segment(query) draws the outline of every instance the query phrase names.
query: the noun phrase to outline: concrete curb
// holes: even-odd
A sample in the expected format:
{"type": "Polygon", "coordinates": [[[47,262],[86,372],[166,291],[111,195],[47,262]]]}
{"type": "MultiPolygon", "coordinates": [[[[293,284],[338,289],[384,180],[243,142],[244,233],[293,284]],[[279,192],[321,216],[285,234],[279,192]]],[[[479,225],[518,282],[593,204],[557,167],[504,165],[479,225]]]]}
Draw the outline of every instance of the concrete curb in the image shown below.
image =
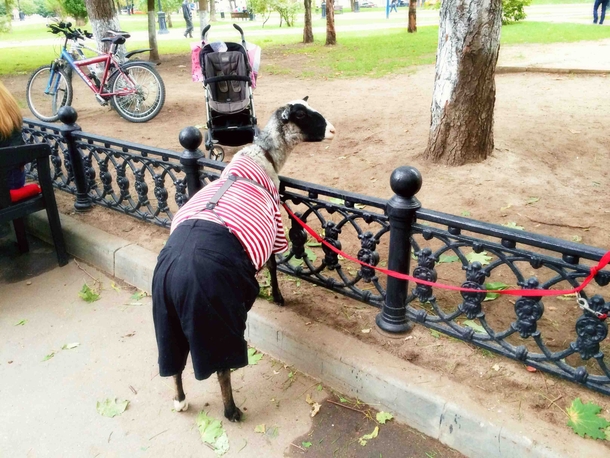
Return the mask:
{"type": "Polygon", "coordinates": [[[559,68],[532,67],[520,66],[498,66],[496,69],[496,74],[530,73],[540,73],[563,74],[595,75],[605,75],[610,74],[610,70],[594,69],[559,68]]]}
{"type": "MultiPolygon", "coordinates": [[[[485,409],[470,394],[468,387],[454,382],[439,374],[414,365],[318,323],[305,325],[304,320],[287,308],[280,308],[265,301],[258,301],[248,316],[247,340],[255,347],[342,392],[395,414],[398,419],[470,457],[503,458],[608,457],[608,448],[593,441],[581,439],[563,428],[549,428],[549,424],[528,416],[526,425],[513,419],[518,417],[510,404],[503,405],[502,414],[485,409]]],[[[157,254],[148,250],[61,215],[68,251],[73,255],[145,291],[149,291],[157,254]]],[[[50,233],[45,214],[40,212],[29,217],[27,224],[29,232],[50,243],[50,233]]]]}

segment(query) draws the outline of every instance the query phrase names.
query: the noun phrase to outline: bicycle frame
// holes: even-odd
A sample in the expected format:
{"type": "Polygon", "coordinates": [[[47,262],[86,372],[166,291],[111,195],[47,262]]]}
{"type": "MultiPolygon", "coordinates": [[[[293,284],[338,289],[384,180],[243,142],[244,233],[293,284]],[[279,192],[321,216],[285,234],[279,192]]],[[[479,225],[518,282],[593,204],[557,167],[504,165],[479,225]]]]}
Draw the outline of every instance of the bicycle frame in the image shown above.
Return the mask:
{"type": "MultiPolygon", "coordinates": [[[[122,71],[118,62],[111,53],[101,53],[97,56],[80,60],[75,60],[73,56],[68,51],[64,45],[60,56],[79,76],[94,93],[105,100],[113,96],[124,96],[132,94],[136,92],[135,85],[131,78],[122,71]],[[109,71],[111,67],[115,67],[117,71],[124,75],[132,84],[132,88],[126,88],[116,92],[106,92],[105,85],[109,78],[109,71]],[[95,83],[81,68],[89,65],[104,63],[104,71],[98,87],[95,83]]],[[[56,71],[56,61],[51,67],[51,72],[45,93],[48,94],[53,94],[57,91],[60,79],[54,77],[58,74],[56,71]]]]}

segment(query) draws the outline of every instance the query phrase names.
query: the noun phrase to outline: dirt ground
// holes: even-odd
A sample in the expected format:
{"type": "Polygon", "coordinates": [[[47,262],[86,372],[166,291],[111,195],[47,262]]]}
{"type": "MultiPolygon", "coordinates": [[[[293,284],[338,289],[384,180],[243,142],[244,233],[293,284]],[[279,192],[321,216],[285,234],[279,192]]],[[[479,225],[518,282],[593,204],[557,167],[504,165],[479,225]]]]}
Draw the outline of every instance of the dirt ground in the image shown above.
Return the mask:
{"type": "MultiPolygon", "coordinates": [[[[310,103],[336,125],[337,135],[332,143],[300,145],[282,171],[283,175],[354,192],[386,198],[390,197],[389,176],[397,166],[414,165],[423,175],[423,186],[418,196],[424,207],[453,214],[468,212],[473,219],[502,224],[513,222],[529,231],[610,249],[610,201],[608,197],[610,147],[606,127],[610,95],[607,76],[579,76],[544,74],[503,74],[496,77],[495,151],[484,163],[452,168],[424,162],[420,156],[427,143],[434,72],[432,65],[382,79],[327,79],[322,76],[310,79],[265,73],[265,64],[274,69],[280,65],[295,71],[307,65],[307,58],[280,53],[263,55],[263,65],[255,95],[255,106],[262,125],[274,109],[288,101],[308,95],[310,103]],[[533,204],[526,204],[531,197],[540,198],[533,204]]],[[[370,343],[479,390],[479,403],[499,412],[507,402],[519,406],[519,421],[532,415],[556,424],[566,424],[565,409],[576,397],[602,405],[606,416],[610,418],[608,398],[539,372],[527,372],[524,366],[451,339],[436,336],[418,325],[408,337],[390,338],[377,332],[374,321],[376,309],[284,277],[282,286],[287,305],[309,319],[324,322],[370,343]]],[[[171,57],[158,67],[167,87],[167,103],[157,118],[144,125],[129,124],[108,109],[97,105],[90,94],[77,84],[74,105],[79,114],[78,122],[85,131],[179,151],[178,134],[182,127],[205,124],[203,91],[199,83],[191,83],[189,56],[171,57]]],[[[167,237],[167,231],[131,220],[98,208],[85,215],[73,215],[70,198],[60,198],[64,212],[158,252],[167,237]]],[[[574,332],[561,336],[579,314],[574,304],[559,301],[548,308],[540,325],[543,333],[555,331],[556,345],[562,348],[574,338],[574,332]]],[[[526,46],[523,52],[510,48],[516,56],[539,54],[561,61],[565,45],[526,46]]],[[[4,77],[4,82],[23,103],[27,76],[4,77]]]]}

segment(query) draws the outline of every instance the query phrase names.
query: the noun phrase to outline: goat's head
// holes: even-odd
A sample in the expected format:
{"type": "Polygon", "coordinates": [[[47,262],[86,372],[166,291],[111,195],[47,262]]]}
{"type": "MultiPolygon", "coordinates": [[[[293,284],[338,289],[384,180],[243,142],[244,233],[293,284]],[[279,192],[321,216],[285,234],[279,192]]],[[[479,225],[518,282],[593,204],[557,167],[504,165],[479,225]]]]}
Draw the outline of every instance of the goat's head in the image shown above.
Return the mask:
{"type": "Polygon", "coordinates": [[[325,140],[331,140],[335,134],[335,128],[324,116],[307,104],[308,96],[302,100],[294,101],[279,109],[280,118],[283,124],[293,123],[301,133],[301,141],[308,142],[319,142],[325,140]]]}

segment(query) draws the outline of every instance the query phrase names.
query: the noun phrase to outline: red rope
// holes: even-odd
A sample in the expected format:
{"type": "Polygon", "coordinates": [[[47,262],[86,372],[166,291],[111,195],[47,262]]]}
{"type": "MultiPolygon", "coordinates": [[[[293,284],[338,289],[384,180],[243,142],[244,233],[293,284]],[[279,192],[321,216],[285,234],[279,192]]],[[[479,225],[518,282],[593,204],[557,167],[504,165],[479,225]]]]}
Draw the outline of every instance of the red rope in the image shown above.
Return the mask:
{"type": "Polygon", "coordinates": [[[578,287],[567,290],[521,289],[491,290],[466,288],[418,279],[412,276],[371,265],[363,262],[341,251],[325,240],[293,213],[285,202],[283,206],[291,217],[296,221],[318,242],[323,244],[337,254],[351,261],[398,279],[412,281],[419,284],[455,291],[474,293],[491,293],[527,297],[556,296],[578,293],[584,289],[593,279],[598,272],[610,263],[610,251],[605,254],[596,266],[591,266],[589,274],[578,287]]]}

